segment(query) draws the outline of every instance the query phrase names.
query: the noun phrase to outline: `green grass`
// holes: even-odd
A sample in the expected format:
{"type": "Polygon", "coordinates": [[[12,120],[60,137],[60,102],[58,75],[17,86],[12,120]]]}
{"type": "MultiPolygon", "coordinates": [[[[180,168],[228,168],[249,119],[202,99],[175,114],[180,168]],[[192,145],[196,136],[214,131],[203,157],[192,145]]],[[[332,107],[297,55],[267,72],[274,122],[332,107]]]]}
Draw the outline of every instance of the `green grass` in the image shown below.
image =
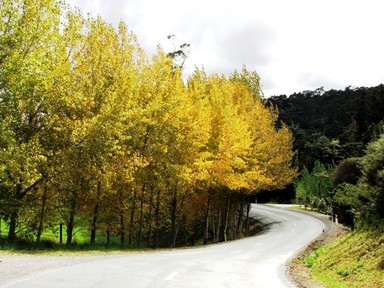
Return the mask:
{"type": "Polygon", "coordinates": [[[324,249],[322,248],[315,250],[313,253],[304,259],[305,264],[309,267],[313,267],[316,261],[320,256],[320,255],[324,253],[324,249]]]}
{"type": "Polygon", "coordinates": [[[25,254],[48,254],[77,253],[75,254],[84,253],[110,253],[117,252],[142,251],[150,249],[142,246],[125,244],[121,245],[117,239],[111,239],[110,244],[100,242],[95,244],[84,243],[74,242],[70,245],[66,245],[65,243],[61,244],[57,241],[48,240],[43,238],[40,242],[30,241],[20,239],[16,241],[11,243],[6,240],[3,236],[0,240],[0,253],[25,254]]]}
{"type": "Polygon", "coordinates": [[[312,273],[316,278],[330,288],[371,288],[384,287],[384,233],[381,231],[354,231],[331,244],[321,248],[304,260],[310,268],[311,267],[312,273]]]}
{"type": "Polygon", "coordinates": [[[124,244],[123,247],[120,243],[120,239],[110,234],[110,243],[107,245],[107,236],[105,231],[99,230],[97,232],[95,244],[89,244],[90,233],[85,224],[80,222],[76,228],[73,237],[72,245],[65,245],[67,236],[65,227],[63,227],[63,243],[60,245],[60,225],[58,225],[51,230],[48,229],[44,231],[41,237],[41,241],[37,242],[33,240],[35,239],[27,240],[21,238],[13,243],[7,242],[8,226],[6,222],[2,219],[1,226],[2,232],[0,236],[0,252],[5,253],[23,253],[28,254],[51,253],[80,253],[84,252],[89,253],[115,252],[130,251],[144,250],[148,249],[142,246],[124,244]]]}
{"type": "Polygon", "coordinates": [[[8,225],[2,218],[1,221],[1,230],[0,239],[1,237],[3,238],[7,236],[8,234],[8,225]]]}
{"type": "Polygon", "coordinates": [[[313,209],[312,208],[308,206],[308,207],[303,206],[305,205],[300,205],[298,204],[293,206],[292,206],[287,209],[292,210],[307,211],[313,211],[313,209]]]}
{"type": "Polygon", "coordinates": [[[34,242],[23,242],[9,243],[0,241],[0,253],[23,254],[67,254],[76,253],[74,254],[85,253],[90,254],[95,253],[99,254],[100,253],[126,252],[141,251],[150,250],[148,248],[132,245],[127,244],[123,246],[119,244],[85,244],[77,244],[77,243],[69,245],[62,244],[62,245],[54,243],[47,241],[42,241],[38,243],[34,242]]]}

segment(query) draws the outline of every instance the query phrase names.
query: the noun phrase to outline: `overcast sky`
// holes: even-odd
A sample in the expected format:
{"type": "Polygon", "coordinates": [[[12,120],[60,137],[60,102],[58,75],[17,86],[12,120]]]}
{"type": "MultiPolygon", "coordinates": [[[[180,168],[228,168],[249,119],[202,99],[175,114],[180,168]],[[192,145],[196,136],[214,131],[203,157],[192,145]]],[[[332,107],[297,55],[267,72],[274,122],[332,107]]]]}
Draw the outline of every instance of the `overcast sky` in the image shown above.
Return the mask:
{"type": "Polygon", "coordinates": [[[204,67],[207,72],[227,75],[236,70],[241,70],[243,63],[250,70],[256,71],[261,78],[262,89],[266,97],[283,94],[287,95],[305,90],[313,90],[322,86],[326,89],[343,89],[348,86],[358,87],[363,86],[369,87],[384,83],[384,2],[378,0],[215,0],[66,0],[73,6],[79,7],[85,14],[90,12],[94,16],[100,15],[106,21],[115,25],[121,20],[138,36],[140,44],[148,54],[153,53],[159,43],[169,53],[173,48],[167,36],[172,34],[176,35],[176,44],[190,43],[190,54],[185,64],[184,72],[186,76],[190,75],[196,67],[204,67]]]}

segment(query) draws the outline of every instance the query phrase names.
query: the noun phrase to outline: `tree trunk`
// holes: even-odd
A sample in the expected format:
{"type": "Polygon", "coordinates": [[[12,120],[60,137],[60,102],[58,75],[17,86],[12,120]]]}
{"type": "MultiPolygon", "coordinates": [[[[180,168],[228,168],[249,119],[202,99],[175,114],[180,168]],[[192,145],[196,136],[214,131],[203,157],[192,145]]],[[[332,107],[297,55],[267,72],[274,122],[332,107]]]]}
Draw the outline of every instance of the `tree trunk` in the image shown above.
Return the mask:
{"type": "Polygon", "coordinates": [[[96,236],[97,227],[98,215],[99,207],[99,203],[97,202],[94,207],[93,213],[93,217],[92,222],[91,229],[90,244],[95,244],[96,236]]]}
{"type": "Polygon", "coordinates": [[[134,224],[134,220],[136,209],[136,202],[137,192],[135,188],[133,191],[133,196],[131,209],[130,218],[129,233],[129,238],[128,242],[130,246],[131,245],[133,240],[133,234],[134,224]]]}
{"type": "Polygon", "coordinates": [[[246,222],[246,232],[247,236],[249,234],[250,226],[250,221],[249,216],[251,207],[251,203],[249,201],[247,204],[246,222]]]}
{"type": "Polygon", "coordinates": [[[72,196],[72,200],[69,218],[67,224],[67,237],[66,244],[68,245],[72,244],[73,235],[74,225],[74,221],[76,213],[77,207],[77,193],[74,192],[72,196]]]}
{"type": "Polygon", "coordinates": [[[174,230],[172,238],[172,247],[175,247],[177,244],[177,239],[179,234],[180,222],[181,222],[180,218],[181,212],[184,206],[184,203],[187,193],[184,193],[181,199],[177,199],[177,193],[175,193],[175,198],[174,202],[175,206],[175,210],[174,221],[175,221],[174,226],[174,230]],[[179,205],[179,209],[177,208],[179,205]]]}
{"type": "Polygon", "coordinates": [[[211,220],[212,224],[211,226],[212,228],[212,236],[213,242],[216,242],[216,228],[215,215],[216,214],[212,213],[212,222],[211,220]]]}
{"type": "Polygon", "coordinates": [[[212,201],[211,196],[208,196],[208,198],[206,214],[205,224],[204,235],[203,242],[205,246],[208,243],[209,239],[209,221],[211,210],[211,203],[212,201]]]}
{"type": "Polygon", "coordinates": [[[175,192],[174,191],[173,196],[171,203],[171,230],[170,241],[170,245],[171,247],[175,247],[176,243],[176,225],[177,207],[177,193],[175,192]]]}
{"type": "Polygon", "coordinates": [[[186,216],[187,215],[183,214],[182,225],[183,223],[182,238],[182,245],[187,246],[188,244],[188,238],[187,221],[186,216]]]}
{"type": "Polygon", "coordinates": [[[139,224],[138,240],[137,242],[140,247],[142,239],[143,221],[143,210],[144,202],[145,188],[145,184],[143,184],[142,190],[141,192],[140,203],[140,207],[139,224]]]}
{"type": "Polygon", "coordinates": [[[14,208],[11,213],[10,216],[10,222],[8,234],[8,239],[11,243],[12,242],[16,240],[16,227],[17,223],[18,213],[16,209],[17,208],[14,208]]]}
{"type": "Polygon", "coordinates": [[[91,244],[95,244],[96,240],[97,224],[98,220],[99,208],[99,200],[101,192],[101,181],[98,181],[96,195],[96,202],[94,206],[93,213],[93,217],[91,227],[90,245],[91,244]]]}
{"type": "Polygon", "coordinates": [[[120,189],[119,194],[119,206],[120,210],[119,211],[120,229],[120,244],[123,246],[125,242],[125,222],[124,211],[125,213],[124,206],[124,200],[123,193],[120,189]]]}
{"type": "Polygon", "coordinates": [[[214,240],[215,242],[219,242],[220,240],[220,236],[221,216],[222,218],[221,212],[221,208],[219,208],[218,213],[218,221],[216,229],[216,238],[214,240]]]}
{"type": "Polygon", "coordinates": [[[18,184],[16,186],[16,193],[15,197],[17,200],[13,203],[12,204],[10,216],[10,223],[8,233],[8,240],[12,242],[16,240],[16,229],[18,217],[19,203],[20,196],[21,192],[21,186],[22,185],[18,184]]]}
{"type": "Polygon", "coordinates": [[[22,190],[22,185],[17,183],[16,187],[15,196],[13,200],[15,202],[11,204],[16,206],[12,207],[11,208],[10,219],[10,223],[8,233],[8,240],[12,241],[16,240],[16,229],[18,217],[18,212],[20,208],[19,205],[19,201],[23,199],[26,194],[34,188],[41,182],[43,178],[40,178],[27,188],[24,190],[22,190]]]}
{"type": "Polygon", "coordinates": [[[46,206],[47,196],[47,187],[44,187],[44,191],[42,197],[42,201],[40,214],[39,219],[39,223],[37,231],[36,241],[39,242],[44,228],[44,219],[46,206]]]}
{"type": "Polygon", "coordinates": [[[233,211],[232,215],[230,214],[231,217],[229,218],[231,219],[230,223],[231,223],[229,231],[229,240],[234,240],[237,236],[237,223],[236,210],[237,210],[235,205],[231,205],[233,208],[232,212],[233,211]]]}
{"type": "Polygon", "coordinates": [[[226,211],[224,227],[224,241],[226,242],[228,238],[228,237],[229,215],[230,203],[230,199],[228,195],[227,200],[226,207],[226,211]]]}
{"type": "Polygon", "coordinates": [[[239,237],[242,234],[243,230],[244,214],[244,199],[243,197],[240,203],[239,212],[239,213],[237,229],[237,233],[239,237]]]}
{"type": "Polygon", "coordinates": [[[155,214],[155,224],[156,228],[155,239],[155,248],[157,248],[159,244],[159,231],[160,209],[160,191],[158,188],[157,193],[156,205],[155,214]]]}
{"type": "Polygon", "coordinates": [[[125,239],[125,232],[124,215],[124,211],[122,207],[120,210],[120,241],[121,245],[124,245],[125,239]]]}
{"type": "Polygon", "coordinates": [[[74,211],[71,211],[68,223],[67,224],[67,236],[66,245],[71,245],[72,243],[73,238],[74,222],[74,217],[75,213],[72,212],[74,211]]]}
{"type": "Polygon", "coordinates": [[[152,232],[153,227],[152,222],[153,199],[154,201],[153,196],[153,188],[151,188],[150,191],[150,199],[148,217],[148,232],[147,239],[149,248],[150,247],[152,247],[152,236],[153,230],[152,232]]]}

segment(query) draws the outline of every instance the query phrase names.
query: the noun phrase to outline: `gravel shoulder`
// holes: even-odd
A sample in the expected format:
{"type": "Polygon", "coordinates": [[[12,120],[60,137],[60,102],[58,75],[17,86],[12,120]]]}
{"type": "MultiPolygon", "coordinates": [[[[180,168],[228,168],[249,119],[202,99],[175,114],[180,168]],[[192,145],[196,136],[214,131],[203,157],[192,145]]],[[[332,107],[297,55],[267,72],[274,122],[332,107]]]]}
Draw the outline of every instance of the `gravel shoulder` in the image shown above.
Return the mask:
{"type": "Polygon", "coordinates": [[[43,272],[62,268],[78,264],[97,260],[101,257],[108,257],[108,255],[103,256],[95,254],[95,255],[86,254],[82,255],[59,255],[55,254],[49,255],[43,255],[39,254],[35,255],[25,254],[15,254],[0,252],[0,287],[15,280],[37,274],[43,272]]]}

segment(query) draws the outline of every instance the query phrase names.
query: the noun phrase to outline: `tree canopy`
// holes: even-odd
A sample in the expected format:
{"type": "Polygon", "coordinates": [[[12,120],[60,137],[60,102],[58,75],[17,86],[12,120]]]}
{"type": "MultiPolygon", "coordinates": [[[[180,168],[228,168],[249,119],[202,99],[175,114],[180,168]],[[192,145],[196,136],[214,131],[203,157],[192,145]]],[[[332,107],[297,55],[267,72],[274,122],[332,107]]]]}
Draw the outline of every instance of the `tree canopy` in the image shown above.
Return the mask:
{"type": "Polygon", "coordinates": [[[291,128],[295,139],[294,148],[298,153],[298,163],[301,168],[306,167],[311,170],[315,161],[319,160],[325,164],[338,163],[344,159],[351,157],[359,157],[363,156],[366,145],[380,135],[384,118],[384,84],[373,87],[348,87],[343,90],[330,90],[326,91],[322,88],[311,91],[305,91],[293,94],[288,97],[286,95],[274,96],[267,101],[279,109],[279,120],[291,128]]]}
{"type": "Polygon", "coordinates": [[[67,233],[66,243],[71,245],[79,221],[89,228],[91,243],[95,243],[97,231],[102,230],[120,237],[119,241],[151,246],[190,244],[204,236],[206,241],[218,241],[234,238],[243,232],[244,209],[249,209],[249,196],[264,191],[283,187],[291,182],[297,171],[291,167],[293,137],[286,125],[275,125],[278,118],[277,110],[265,107],[256,73],[244,69],[229,76],[207,75],[203,69],[197,69],[185,84],[180,66],[173,63],[174,57],[160,48],[154,56],[147,56],[140,47],[136,36],[121,22],[116,30],[100,18],[84,18],[81,13],[56,0],[5,0],[0,3],[0,204],[0,214],[9,224],[8,238],[13,241],[18,237],[40,240],[43,231],[54,230],[58,223],[64,223],[67,233]]]}
{"type": "Polygon", "coordinates": [[[381,140],[384,130],[384,84],[373,87],[360,87],[354,88],[348,87],[344,90],[332,90],[326,91],[321,88],[315,90],[292,94],[288,97],[284,95],[272,97],[268,102],[279,109],[279,121],[288,125],[294,136],[294,148],[297,152],[297,158],[295,162],[301,172],[301,177],[295,181],[296,199],[303,203],[318,205],[319,201],[315,201],[314,195],[322,196],[318,199],[324,199],[329,211],[338,216],[340,221],[351,226],[361,222],[365,224],[381,221],[383,214],[379,207],[382,207],[382,194],[380,180],[380,173],[382,166],[381,140]],[[324,173],[319,173],[319,167],[325,167],[324,173]],[[319,190],[315,195],[313,187],[319,190]],[[335,172],[331,171],[334,164],[335,172]],[[327,185],[323,185],[326,181],[327,185]]]}

